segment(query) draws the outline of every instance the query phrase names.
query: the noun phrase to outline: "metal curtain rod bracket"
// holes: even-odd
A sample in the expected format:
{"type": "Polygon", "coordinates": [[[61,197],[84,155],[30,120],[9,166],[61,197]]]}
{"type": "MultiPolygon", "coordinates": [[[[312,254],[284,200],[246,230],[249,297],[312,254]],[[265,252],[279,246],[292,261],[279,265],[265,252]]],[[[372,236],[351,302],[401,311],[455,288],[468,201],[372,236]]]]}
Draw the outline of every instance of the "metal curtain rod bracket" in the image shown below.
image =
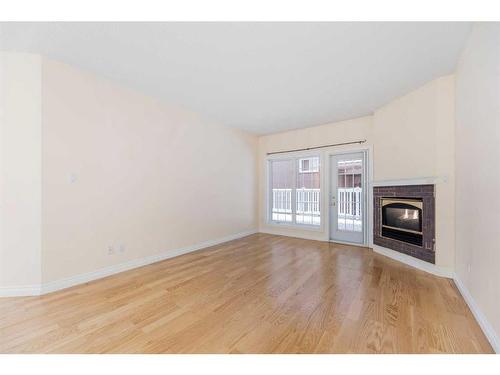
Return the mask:
{"type": "Polygon", "coordinates": [[[302,151],[306,151],[315,149],[331,147],[347,145],[354,144],[361,144],[366,142],[366,138],[365,140],[363,140],[348,142],[333,144],[318,146],[299,149],[297,149],[282,151],[268,152],[267,155],[279,154],[286,153],[302,151]]]}

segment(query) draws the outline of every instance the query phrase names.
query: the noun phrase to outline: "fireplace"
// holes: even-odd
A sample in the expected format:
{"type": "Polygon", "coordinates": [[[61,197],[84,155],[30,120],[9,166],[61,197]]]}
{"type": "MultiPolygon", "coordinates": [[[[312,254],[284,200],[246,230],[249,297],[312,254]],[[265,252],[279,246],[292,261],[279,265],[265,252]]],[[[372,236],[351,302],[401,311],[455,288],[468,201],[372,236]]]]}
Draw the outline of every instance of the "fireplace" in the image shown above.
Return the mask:
{"type": "Polygon", "coordinates": [[[434,244],[435,240],[435,210],[434,185],[399,185],[395,186],[375,186],[373,190],[374,206],[373,244],[400,252],[431,263],[435,262],[434,244]]]}
{"type": "Polygon", "coordinates": [[[401,198],[395,199],[396,198],[381,197],[382,232],[382,236],[410,243],[415,245],[422,246],[422,212],[423,204],[422,199],[401,198]]]}

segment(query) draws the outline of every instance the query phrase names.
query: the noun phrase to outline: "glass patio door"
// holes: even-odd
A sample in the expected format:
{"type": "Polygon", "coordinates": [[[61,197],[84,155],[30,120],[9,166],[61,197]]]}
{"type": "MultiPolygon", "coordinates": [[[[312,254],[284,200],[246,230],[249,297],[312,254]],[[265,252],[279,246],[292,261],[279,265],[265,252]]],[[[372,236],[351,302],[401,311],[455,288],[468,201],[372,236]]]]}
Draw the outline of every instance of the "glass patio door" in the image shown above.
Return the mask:
{"type": "Polygon", "coordinates": [[[330,216],[330,239],[334,241],[346,242],[360,244],[364,244],[366,226],[365,219],[366,188],[365,183],[365,152],[357,152],[345,154],[332,155],[330,159],[330,200],[329,204],[330,216]]]}

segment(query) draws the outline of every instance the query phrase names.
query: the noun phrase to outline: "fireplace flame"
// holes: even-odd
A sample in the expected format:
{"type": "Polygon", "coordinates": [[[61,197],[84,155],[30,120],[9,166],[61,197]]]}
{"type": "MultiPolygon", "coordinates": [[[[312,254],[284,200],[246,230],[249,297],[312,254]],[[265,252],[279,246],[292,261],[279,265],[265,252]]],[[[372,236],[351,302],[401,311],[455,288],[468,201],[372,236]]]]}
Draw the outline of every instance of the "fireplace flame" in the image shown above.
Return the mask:
{"type": "Polygon", "coordinates": [[[411,219],[416,220],[418,219],[418,212],[417,210],[413,210],[405,209],[403,216],[400,218],[405,219],[410,219],[410,217],[411,215],[411,219]],[[411,213],[408,211],[412,211],[411,213]]]}

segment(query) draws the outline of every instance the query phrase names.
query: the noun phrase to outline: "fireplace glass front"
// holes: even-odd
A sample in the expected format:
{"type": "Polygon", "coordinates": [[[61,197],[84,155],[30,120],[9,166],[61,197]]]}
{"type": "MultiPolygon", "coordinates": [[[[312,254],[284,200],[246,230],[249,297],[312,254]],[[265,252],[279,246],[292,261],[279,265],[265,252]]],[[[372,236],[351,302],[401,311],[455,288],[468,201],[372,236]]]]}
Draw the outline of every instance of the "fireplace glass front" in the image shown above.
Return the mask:
{"type": "Polygon", "coordinates": [[[420,246],[422,246],[422,212],[423,204],[422,199],[392,198],[381,198],[382,214],[382,236],[398,240],[420,246]]]}

